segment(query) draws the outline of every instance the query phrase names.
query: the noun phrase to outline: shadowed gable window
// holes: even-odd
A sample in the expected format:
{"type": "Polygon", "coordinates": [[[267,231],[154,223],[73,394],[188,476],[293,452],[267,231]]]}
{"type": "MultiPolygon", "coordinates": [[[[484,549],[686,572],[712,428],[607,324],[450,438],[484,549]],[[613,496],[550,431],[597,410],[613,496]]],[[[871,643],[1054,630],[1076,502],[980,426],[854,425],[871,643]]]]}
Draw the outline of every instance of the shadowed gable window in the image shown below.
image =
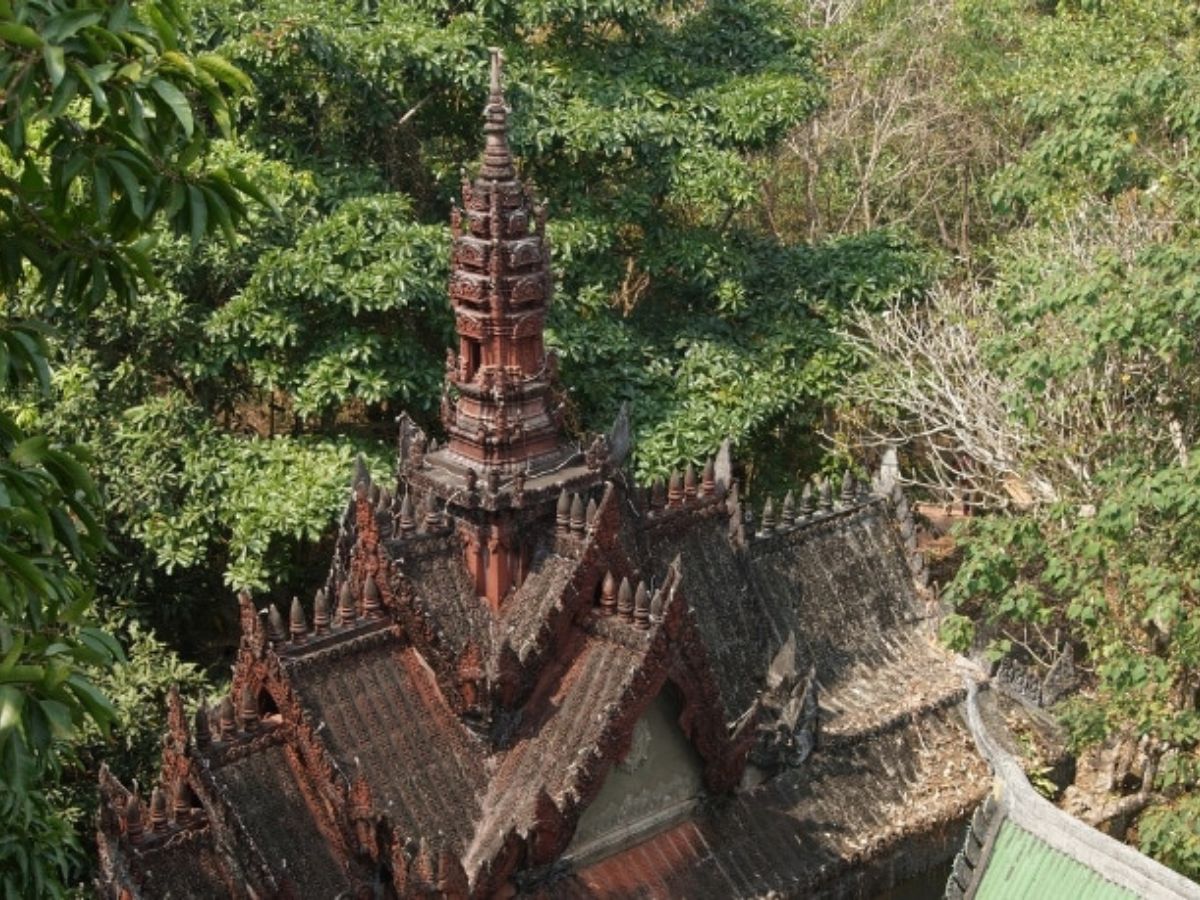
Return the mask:
{"type": "Polygon", "coordinates": [[[629,751],[624,759],[610,770],[597,796],[581,817],[575,835],[565,855],[579,862],[602,858],[673,824],[689,812],[703,791],[702,761],[678,724],[682,703],[677,689],[668,682],[652,702],[635,727],[629,751]]]}

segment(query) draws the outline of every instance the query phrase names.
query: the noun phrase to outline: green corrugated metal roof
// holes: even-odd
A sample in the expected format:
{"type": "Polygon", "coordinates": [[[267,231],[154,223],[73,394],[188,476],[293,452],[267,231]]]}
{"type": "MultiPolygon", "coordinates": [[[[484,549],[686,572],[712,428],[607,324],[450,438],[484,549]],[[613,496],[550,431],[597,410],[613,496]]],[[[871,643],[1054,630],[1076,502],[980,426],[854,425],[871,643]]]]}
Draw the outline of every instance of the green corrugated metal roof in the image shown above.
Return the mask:
{"type": "Polygon", "coordinates": [[[1083,863],[1054,849],[1027,831],[1006,820],[1002,824],[975,895],[976,900],[1062,900],[1136,900],[1137,895],[1106,880],[1083,863]]]}

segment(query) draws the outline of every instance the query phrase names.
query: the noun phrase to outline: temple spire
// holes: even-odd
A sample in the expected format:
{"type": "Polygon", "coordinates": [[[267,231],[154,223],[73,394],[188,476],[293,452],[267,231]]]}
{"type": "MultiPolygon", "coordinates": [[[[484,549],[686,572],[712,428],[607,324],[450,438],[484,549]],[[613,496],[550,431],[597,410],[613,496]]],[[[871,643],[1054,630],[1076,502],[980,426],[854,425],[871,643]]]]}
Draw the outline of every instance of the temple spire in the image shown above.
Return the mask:
{"type": "Polygon", "coordinates": [[[559,431],[560,417],[550,395],[556,367],[544,348],[544,323],[551,291],[550,256],[545,239],[543,210],[532,202],[518,179],[508,140],[508,110],[503,93],[501,52],[492,49],[490,93],[484,109],[484,152],[477,176],[463,185],[463,210],[452,213],[453,244],[449,290],[458,336],[458,351],[448,353],[446,364],[447,385],[441,414],[449,439],[447,449],[430,455],[463,471],[464,467],[481,468],[486,480],[497,481],[500,472],[534,471],[559,465],[571,449],[559,431]]]}
{"type": "Polygon", "coordinates": [[[507,116],[508,110],[503,93],[503,54],[499,48],[490,48],[491,55],[490,88],[488,101],[484,111],[485,124],[484,129],[486,143],[480,177],[497,181],[510,181],[516,179],[516,173],[507,139],[507,116]]]}

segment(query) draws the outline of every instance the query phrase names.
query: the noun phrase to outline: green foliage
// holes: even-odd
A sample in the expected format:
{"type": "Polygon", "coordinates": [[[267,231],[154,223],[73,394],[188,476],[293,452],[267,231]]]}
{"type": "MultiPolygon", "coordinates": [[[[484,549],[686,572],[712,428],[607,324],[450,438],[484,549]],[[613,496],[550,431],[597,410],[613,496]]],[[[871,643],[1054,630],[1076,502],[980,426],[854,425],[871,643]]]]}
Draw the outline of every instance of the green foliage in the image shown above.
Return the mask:
{"type": "Polygon", "coordinates": [[[154,279],[145,236],[148,224],[160,214],[195,243],[217,226],[231,236],[235,222],[244,214],[243,195],[257,192],[239,171],[204,169],[205,127],[198,127],[192,104],[197,101],[219,129],[229,134],[231,123],[230,95],[249,88],[245,76],[218,56],[181,54],[177,36],[187,28],[175,4],[152,4],[134,13],[127,1],[115,4],[77,0],[37,3],[19,1],[0,10],[0,98],[0,117],[5,125],[0,161],[0,286],[9,295],[26,283],[26,264],[38,272],[45,297],[54,299],[57,287],[69,302],[86,296],[92,304],[102,302],[110,287],[119,295],[132,296],[138,278],[154,279]]]}
{"type": "MultiPolygon", "coordinates": [[[[86,835],[94,825],[97,804],[96,773],[102,761],[124,784],[154,785],[159,777],[162,759],[163,718],[170,689],[177,686],[184,698],[212,693],[212,686],[196,665],[184,662],[151,631],[127,614],[109,611],[104,618],[105,627],[121,641],[127,655],[114,666],[94,669],[91,673],[97,687],[108,697],[113,709],[111,733],[107,736],[90,723],[73,741],[61,781],[49,792],[50,800],[60,817],[74,826],[76,831],[86,835]]],[[[78,880],[82,873],[78,863],[68,871],[72,880],[78,880]]],[[[74,834],[70,846],[76,846],[74,834]]]]}
{"type": "Polygon", "coordinates": [[[226,581],[231,588],[267,588],[274,541],[287,540],[317,542],[345,500],[345,479],[352,462],[352,446],[327,440],[281,437],[270,440],[246,439],[221,431],[179,393],[170,392],[126,412],[114,435],[111,448],[113,472],[125,476],[114,480],[109,494],[112,508],[131,522],[132,531],[165,571],[211,564],[214,544],[222,547],[226,581]]]}
{"type": "MultiPolygon", "coordinates": [[[[171,687],[178,687],[183,697],[198,697],[210,691],[210,683],[196,665],[183,661],[149,629],[127,615],[110,614],[105,624],[108,629],[120,639],[125,651],[125,659],[110,668],[95,672],[96,684],[110,700],[115,712],[112,727],[113,741],[100,741],[101,736],[93,729],[89,731],[87,744],[79,751],[83,758],[105,756],[113,772],[126,783],[136,778],[141,784],[150,784],[157,776],[161,762],[162,742],[162,716],[171,687]]],[[[91,780],[95,766],[89,763],[85,770],[89,792],[94,789],[91,780]]]]}
{"type": "MultiPolygon", "coordinates": [[[[713,0],[682,9],[641,2],[492,4],[463,9],[448,3],[265,2],[193,4],[171,50],[194,61],[172,83],[189,99],[206,103],[201,77],[225,57],[237,64],[218,83],[237,88],[220,109],[192,115],[195,135],[210,121],[230,136],[161,170],[170,184],[185,184],[182,206],[170,206],[167,187],[142,186],[145,220],[159,207],[171,215],[154,229],[153,289],[122,300],[113,293],[97,298],[93,314],[62,329],[54,406],[24,404],[19,414],[51,434],[93,437],[115,525],[136,577],[111,587],[159,610],[188,606],[220,585],[181,577],[215,566],[227,584],[271,589],[293,576],[337,504],[351,447],[385,458],[395,411],[404,407],[433,429],[451,323],[445,296],[449,214],[462,166],[478,157],[488,44],[506,46],[512,141],[526,179],[548,202],[557,284],[549,341],[561,353],[576,431],[605,428],[623,400],[633,399],[642,478],[711,452],[727,434],[747,448],[787,441],[791,450],[769,464],[779,478],[820,456],[810,426],[850,359],[832,333],[848,309],[919,291],[930,275],[927,256],[900,232],[852,237],[824,248],[799,248],[763,235],[753,221],[766,154],[822,101],[812,38],[780,0],[713,0]],[[207,204],[206,179],[227,179],[236,190],[255,184],[278,215],[232,205],[224,242],[200,236],[189,205],[196,189],[206,200],[206,231],[223,223],[207,204]]],[[[151,88],[155,135],[169,149],[188,137],[175,107],[151,88]]],[[[178,70],[143,62],[141,72],[175,78],[178,70]]],[[[116,210],[123,181],[110,177],[116,210]]]]}
{"type": "Polygon", "coordinates": [[[1139,848],[1144,852],[1162,861],[1193,880],[1200,878],[1200,798],[1193,794],[1181,798],[1176,802],[1155,806],[1138,819],[1139,848]]]}
{"type": "Polygon", "coordinates": [[[82,848],[76,835],[57,802],[40,790],[14,790],[6,779],[0,779],[0,814],[4,819],[3,838],[0,842],[0,886],[7,897],[64,897],[63,886],[68,883],[82,856],[82,848]]]}
{"type": "MultiPolygon", "coordinates": [[[[1193,877],[1197,873],[1194,793],[1200,761],[1200,579],[1200,477],[1197,332],[1200,327],[1200,234],[1194,220],[1200,197],[1191,147],[1200,136],[1195,108],[1200,72],[1195,52],[1200,26],[1194,5],[1168,0],[1141,0],[1122,4],[991,2],[958,3],[946,31],[964,42],[952,52],[975,61],[970,96],[996,108],[993,136],[1008,160],[985,179],[993,210],[987,225],[991,238],[952,293],[969,298],[954,314],[931,304],[919,335],[941,347],[971,351],[942,368],[928,357],[913,358],[928,375],[954,379],[958,411],[904,408],[910,433],[924,433],[925,447],[951,447],[964,481],[990,486],[993,515],[974,518],[955,534],[963,561],[943,594],[954,610],[942,621],[942,640],[960,652],[980,645],[992,660],[1013,653],[1043,670],[1068,642],[1085,677],[1085,695],[1058,708],[1077,751],[1129,730],[1163,757],[1158,786],[1167,792],[1136,824],[1142,848],[1193,877]],[[976,439],[951,445],[949,421],[976,439]]],[[[880,368],[856,383],[895,405],[897,374],[880,368]]],[[[929,458],[917,456],[917,473],[932,471],[929,458]]]]}
{"type": "Polygon", "coordinates": [[[243,196],[258,193],[240,173],[203,166],[207,130],[196,109],[228,134],[232,112],[227,97],[247,88],[245,77],[219,57],[181,53],[177,40],[184,24],[175,5],[86,2],[20,2],[0,4],[0,284],[0,632],[0,873],[6,896],[60,896],[80,853],[63,809],[47,797],[80,733],[90,727],[107,737],[116,712],[94,679],[124,656],[114,637],[93,623],[90,612],[97,565],[108,544],[98,524],[101,495],[83,466],[90,458],[73,440],[56,441],[33,411],[50,391],[50,329],[28,315],[38,316],[66,329],[109,298],[135,299],[140,281],[154,281],[146,240],[156,219],[197,243],[217,227],[230,234],[244,213],[243,196]]]}
{"type": "MultiPolygon", "coordinates": [[[[106,734],[114,717],[111,705],[88,674],[123,657],[118,643],[89,619],[94,563],[107,544],[95,518],[100,498],[82,463],[88,458],[80,447],[54,444],[44,435],[26,434],[11,417],[0,412],[0,761],[0,813],[0,874],[7,896],[57,896],[71,866],[78,861],[79,847],[60,811],[48,801],[43,786],[57,777],[62,767],[62,742],[75,736],[87,721],[106,734]]],[[[0,377],[0,394],[47,387],[46,346],[40,330],[29,323],[6,323],[0,329],[5,358],[0,377]]]]}
{"type": "Polygon", "coordinates": [[[976,630],[973,620],[966,616],[950,612],[943,617],[939,627],[939,637],[947,647],[959,653],[966,653],[970,651],[975,640],[976,630]]]}
{"type": "Polygon", "coordinates": [[[204,327],[224,365],[243,364],[252,384],[266,391],[284,391],[292,398],[296,415],[332,417],[344,404],[357,400],[375,405],[393,399],[409,408],[430,412],[440,395],[442,372],[439,358],[451,341],[452,325],[444,287],[448,274],[448,244],[442,229],[411,222],[411,204],[398,194],[350,198],[298,236],[294,245],[265,253],[241,292],[213,314],[204,327]]]}
{"type": "MultiPolygon", "coordinates": [[[[836,336],[853,310],[877,309],[890,299],[915,296],[928,282],[931,270],[928,257],[899,235],[876,232],[837,241],[818,248],[786,248],[764,243],[753,256],[746,254],[744,272],[731,268],[717,288],[714,315],[697,315],[694,310],[658,307],[634,313],[633,322],[652,342],[641,350],[651,361],[642,377],[604,384],[615,393],[605,405],[611,409],[621,397],[631,397],[637,422],[643,424],[637,448],[637,471],[642,480],[664,476],[683,459],[699,463],[728,435],[751,445],[755,440],[777,441],[781,430],[793,429],[796,442],[811,441],[811,412],[828,402],[855,361],[851,352],[836,336]]],[[[774,472],[766,473],[790,477],[795,468],[782,456],[774,472]]]]}

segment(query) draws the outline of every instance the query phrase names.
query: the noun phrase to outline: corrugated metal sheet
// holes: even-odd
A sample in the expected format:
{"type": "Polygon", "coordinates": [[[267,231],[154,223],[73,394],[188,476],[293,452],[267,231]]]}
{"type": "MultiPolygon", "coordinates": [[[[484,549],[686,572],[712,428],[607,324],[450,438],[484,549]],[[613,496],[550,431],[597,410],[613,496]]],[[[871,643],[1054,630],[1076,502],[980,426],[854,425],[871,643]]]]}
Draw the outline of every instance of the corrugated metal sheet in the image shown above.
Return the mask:
{"type": "Polygon", "coordinates": [[[1006,820],[1002,825],[975,896],[977,900],[1090,900],[1136,900],[1136,895],[1106,880],[1083,863],[1054,849],[1027,831],[1006,820]]]}

